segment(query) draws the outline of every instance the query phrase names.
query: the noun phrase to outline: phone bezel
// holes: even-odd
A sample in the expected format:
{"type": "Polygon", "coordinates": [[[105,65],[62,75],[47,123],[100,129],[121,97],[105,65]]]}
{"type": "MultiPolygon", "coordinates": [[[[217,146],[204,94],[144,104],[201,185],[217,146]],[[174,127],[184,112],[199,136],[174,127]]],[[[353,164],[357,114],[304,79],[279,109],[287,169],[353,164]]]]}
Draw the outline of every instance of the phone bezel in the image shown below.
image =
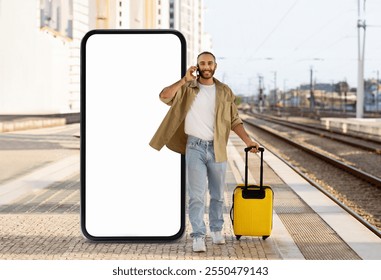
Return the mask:
{"type": "Polygon", "coordinates": [[[121,242],[125,241],[140,242],[165,242],[177,240],[185,233],[185,179],[185,155],[179,155],[180,159],[181,180],[180,184],[181,190],[180,228],[178,232],[171,236],[94,236],[89,233],[86,228],[86,43],[91,36],[101,34],[118,34],[122,35],[135,34],[133,35],[139,34],[143,35],[148,34],[171,34],[177,36],[181,43],[181,69],[180,78],[184,76],[186,72],[186,41],[183,35],[179,32],[175,30],[167,30],[163,29],[159,30],[116,30],[108,29],[106,30],[99,29],[89,31],[83,38],[81,42],[80,59],[80,68],[81,74],[80,78],[81,120],[81,125],[80,129],[81,133],[80,138],[81,147],[80,152],[80,170],[81,186],[80,191],[81,195],[80,204],[81,230],[83,235],[88,239],[92,241],[121,242]]]}

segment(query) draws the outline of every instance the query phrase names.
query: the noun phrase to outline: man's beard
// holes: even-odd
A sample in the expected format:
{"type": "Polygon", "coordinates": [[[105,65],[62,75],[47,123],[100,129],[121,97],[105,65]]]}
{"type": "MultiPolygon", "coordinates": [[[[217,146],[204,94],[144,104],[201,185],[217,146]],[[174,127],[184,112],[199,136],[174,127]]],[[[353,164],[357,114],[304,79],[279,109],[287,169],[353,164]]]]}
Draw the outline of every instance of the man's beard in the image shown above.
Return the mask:
{"type": "Polygon", "coordinates": [[[208,79],[213,77],[215,72],[214,68],[213,70],[209,70],[205,71],[206,70],[202,71],[199,71],[199,75],[204,79],[208,79]],[[210,72],[205,74],[207,74],[206,76],[204,73],[204,72],[210,72]]]}

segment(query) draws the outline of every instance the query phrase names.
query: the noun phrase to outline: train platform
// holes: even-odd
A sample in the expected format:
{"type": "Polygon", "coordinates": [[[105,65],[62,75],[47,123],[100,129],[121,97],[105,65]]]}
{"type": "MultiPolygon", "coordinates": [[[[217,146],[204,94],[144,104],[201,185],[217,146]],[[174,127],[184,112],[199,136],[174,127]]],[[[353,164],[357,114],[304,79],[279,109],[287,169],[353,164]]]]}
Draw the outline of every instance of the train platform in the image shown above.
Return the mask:
{"type": "Polygon", "coordinates": [[[17,115],[0,115],[0,133],[17,131],[35,129],[51,127],[62,126],[68,124],[75,123],[79,123],[80,119],[80,113],[64,113],[60,114],[51,114],[17,115]]]}
{"type": "Polygon", "coordinates": [[[321,124],[327,129],[334,129],[338,130],[343,133],[347,133],[351,132],[358,133],[363,133],[376,136],[381,138],[381,118],[321,118],[321,124]]]}
{"type": "MultiPolygon", "coordinates": [[[[288,253],[291,249],[295,254],[299,254],[305,259],[381,259],[381,239],[369,230],[325,195],[314,187],[274,154],[267,150],[264,155],[265,166],[264,171],[264,184],[272,186],[274,193],[274,223],[272,237],[283,259],[293,258],[288,253]],[[283,247],[285,240],[287,245],[283,247]]],[[[236,166],[236,181],[244,181],[240,170],[244,170],[243,162],[241,162],[244,156],[243,150],[244,146],[241,140],[232,133],[229,144],[229,162],[231,166],[236,166]]],[[[259,175],[252,172],[259,169],[259,159],[251,159],[252,165],[251,172],[255,177],[248,181],[259,181],[259,175]]]]}
{"type": "MultiPolygon", "coordinates": [[[[80,232],[80,194],[79,153],[40,168],[0,185],[0,260],[48,259],[53,260],[180,260],[381,260],[381,239],[366,228],[327,197],[311,185],[275,155],[266,150],[264,156],[264,183],[272,186],[274,193],[274,211],[273,232],[266,241],[259,237],[243,237],[238,241],[234,236],[229,214],[232,202],[232,193],[236,185],[243,182],[244,168],[244,146],[242,141],[232,132],[228,145],[229,156],[225,190],[224,229],[223,233],[227,241],[225,245],[213,245],[209,235],[206,240],[207,252],[203,253],[192,252],[192,240],[189,235],[191,230],[188,218],[186,220],[186,232],[179,240],[167,243],[97,243],[86,240],[80,232]]],[[[259,157],[250,153],[249,163],[250,171],[249,182],[253,183],[259,180],[259,157]]]]}

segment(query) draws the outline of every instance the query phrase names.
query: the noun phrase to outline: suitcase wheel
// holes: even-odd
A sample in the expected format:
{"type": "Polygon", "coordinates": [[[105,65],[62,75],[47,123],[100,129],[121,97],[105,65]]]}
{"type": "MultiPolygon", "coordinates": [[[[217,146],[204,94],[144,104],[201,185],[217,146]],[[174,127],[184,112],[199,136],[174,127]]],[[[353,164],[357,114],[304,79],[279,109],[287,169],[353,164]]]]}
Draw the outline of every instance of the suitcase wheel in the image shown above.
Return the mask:
{"type": "Polygon", "coordinates": [[[236,235],[236,239],[239,240],[241,237],[241,235],[236,235]]]}
{"type": "Polygon", "coordinates": [[[263,236],[262,239],[265,240],[270,236],[263,236]]]}

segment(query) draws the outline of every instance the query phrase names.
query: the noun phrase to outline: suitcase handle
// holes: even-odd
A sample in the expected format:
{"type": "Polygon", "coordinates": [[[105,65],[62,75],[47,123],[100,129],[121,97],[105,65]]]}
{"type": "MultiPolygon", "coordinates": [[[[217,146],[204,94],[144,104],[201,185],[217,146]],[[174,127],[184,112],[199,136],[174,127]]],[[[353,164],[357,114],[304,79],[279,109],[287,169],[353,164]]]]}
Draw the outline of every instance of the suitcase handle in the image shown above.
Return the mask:
{"type": "MultiPolygon", "coordinates": [[[[244,150],[246,153],[250,151],[252,148],[256,148],[256,146],[248,146],[250,147],[246,147],[244,150]]],[[[264,148],[263,147],[259,147],[258,150],[262,152],[264,151],[264,148]]]]}
{"type": "MultiPolygon", "coordinates": [[[[245,153],[245,188],[249,187],[248,186],[248,152],[253,148],[257,148],[254,146],[249,146],[244,149],[245,153]]],[[[259,147],[258,149],[261,153],[260,170],[260,187],[262,190],[263,184],[263,155],[264,149],[263,147],[259,147]]]]}

